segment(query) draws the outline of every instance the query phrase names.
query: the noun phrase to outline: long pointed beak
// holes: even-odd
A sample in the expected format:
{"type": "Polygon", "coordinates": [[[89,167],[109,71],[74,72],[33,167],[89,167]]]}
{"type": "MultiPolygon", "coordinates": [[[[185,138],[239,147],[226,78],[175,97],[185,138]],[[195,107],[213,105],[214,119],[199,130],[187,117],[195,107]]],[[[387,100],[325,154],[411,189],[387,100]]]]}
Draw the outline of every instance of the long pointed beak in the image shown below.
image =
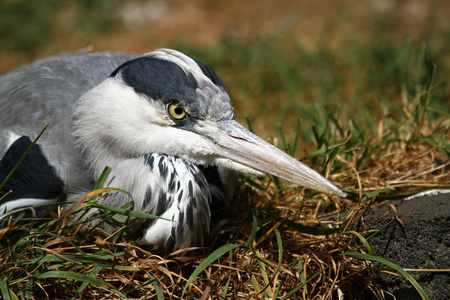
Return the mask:
{"type": "Polygon", "coordinates": [[[215,126],[201,126],[197,128],[196,132],[212,140],[214,144],[218,145],[221,150],[220,156],[256,170],[273,175],[299,185],[315,190],[343,197],[347,195],[322,176],[296,159],[290,156],[281,150],[260,138],[246,129],[234,120],[218,121],[215,126]]]}

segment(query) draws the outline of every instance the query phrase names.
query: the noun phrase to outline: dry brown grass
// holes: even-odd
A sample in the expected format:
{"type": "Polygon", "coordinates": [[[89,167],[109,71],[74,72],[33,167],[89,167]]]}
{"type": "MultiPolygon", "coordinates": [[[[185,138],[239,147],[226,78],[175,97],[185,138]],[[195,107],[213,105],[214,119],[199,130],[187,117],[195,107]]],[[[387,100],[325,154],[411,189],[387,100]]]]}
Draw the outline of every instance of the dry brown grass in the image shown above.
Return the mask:
{"type": "MultiPolygon", "coordinates": [[[[374,268],[372,262],[353,258],[341,254],[347,251],[357,251],[367,253],[368,249],[358,242],[351,230],[358,219],[358,213],[379,203],[375,196],[363,202],[363,196],[380,189],[396,189],[390,195],[403,194],[450,183],[449,161],[438,152],[437,148],[425,142],[409,145],[405,140],[385,147],[379,147],[363,170],[356,171],[355,167],[358,155],[354,156],[338,174],[332,174],[330,178],[341,178],[336,182],[350,193],[348,199],[319,194],[310,198],[303,189],[282,184],[286,189],[281,190],[272,179],[247,179],[236,200],[246,204],[246,210],[241,207],[230,208],[230,218],[225,217],[213,229],[209,242],[210,248],[207,253],[227,243],[241,245],[212,263],[196,278],[186,291],[184,299],[219,299],[226,288],[226,299],[273,299],[285,295],[301,285],[306,284],[292,297],[302,299],[330,299],[344,295],[346,299],[360,299],[364,297],[383,298],[384,291],[377,284],[378,269],[374,268]],[[316,235],[299,232],[280,223],[284,219],[316,228],[344,227],[346,232],[327,235],[316,235]],[[279,222],[258,211],[251,210],[257,206],[275,213],[283,218],[279,222]],[[266,188],[256,188],[250,181],[266,188]]],[[[155,255],[131,243],[118,243],[98,232],[85,236],[79,232],[74,234],[74,229],[64,231],[65,223],[64,219],[44,233],[20,226],[1,229],[2,245],[10,245],[0,250],[0,261],[2,266],[8,265],[11,289],[18,295],[21,286],[43,269],[54,270],[70,269],[76,273],[91,276],[96,273],[95,278],[103,280],[109,284],[109,289],[89,284],[81,294],[90,299],[111,299],[120,297],[109,290],[113,287],[131,299],[148,299],[157,297],[156,283],[167,299],[179,299],[187,280],[197,266],[204,261],[206,256],[186,256],[184,251],[163,257],[155,255]],[[40,239],[40,248],[34,243],[24,244],[19,251],[14,243],[7,243],[17,235],[37,235],[31,239],[40,239]],[[43,253],[58,257],[60,261],[42,261],[30,268],[22,265],[22,261],[31,261],[43,253]]],[[[50,278],[46,279],[34,279],[34,298],[64,299],[76,294],[79,284],[74,285],[71,280],[50,278]]],[[[387,133],[380,130],[380,138],[387,133]]],[[[376,138],[369,143],[378,143],[376,138]]],[[[0,272],[5,273],[4,266],[0,272]]]]}

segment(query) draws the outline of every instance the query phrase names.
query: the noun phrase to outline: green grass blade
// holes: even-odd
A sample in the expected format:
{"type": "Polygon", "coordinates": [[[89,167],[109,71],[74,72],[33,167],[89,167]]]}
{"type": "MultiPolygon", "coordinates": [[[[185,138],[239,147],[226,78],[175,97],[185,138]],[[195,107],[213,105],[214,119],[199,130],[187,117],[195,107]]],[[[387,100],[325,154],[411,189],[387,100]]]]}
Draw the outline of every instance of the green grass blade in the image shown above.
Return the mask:
{"type": "Polygon", "coordinates": [[[306,284],[310,282],[315,278],[325,271],[330,268],[330,265],[327,266],[313,275],[307,280],[295,288],[293,289],[281,298],[283,300],[287,300],[292,299],[292,296],[304,287],[306,287],[306,284]]]}
{"type": "Polygon", "coordinates": [[[99,178],[94,187],[94,191],[95,190],[102,188],[103,188],[107,178],[111,172],[112,170],[112,168],[108,166],[106,166],[102,172],[102,173],[99,178]]]}
{"type": "Polygon", "coordinates": [[[302,119],[299,119],[297,125],[295,138],[293,147],[291,155],[294,157],[295,157],[298,150],[299,143],[301,134],[301,131],[302,119]]]}
{"type": "MultiPolygon", "coordinates": [[[[443,146],[450,151],[450,145],[449,141],[446,140],[444,136],[434,135],[436,136],[432,136],[441,142],[443,146]]],[[[449,154],[449,152],[446,153],[449,154]]]]}
{"type": "MultiPolygon", "coordinates": [[[[258,251],[255,251],[254,254],[257,259],[258,260],[256,260],[259,266],[260,273],[262,276],[264,280],[265,286],[265,290],[268,289],[270,294],[273,294],[272,290],[270,286],[270,282],[265,265],[266,264],[270,265],[270,263],[269,263],[263,259],[258,251]]],[[[257,285],[257,281],[255,276],[255,282],[257,285]]],[[[261,289],[258,284],[259,290],[261,290],[261,289]]]]}
{"type": "Polygon", "coordinates": [[[400,56],[401,54],[402,62],[400,72],[400,83],[403,85],[401,86],[406,86],[407,82],[406,80],[408,71],[408,64],[409,56],[411,48],[411,40],[409,40],[405,42],[401,50],[399,51],[401,51],[400,56]]]}
{"type": "Polygon", "coordinates": [[[434,137],[428,136],[424,137],[419,139],[424,141],[433,147],[437,147],[437,150],[447,157],[450,158],[450,145],[445,139],[445,137],[437,136],[432,136],[434,137]],[[440,141],[440,144],[445,147],[442,147],[432,139],[435,138],[440,141]]]}
{"type": "Polygon", "coordinates": [[[128,209],[120,208],[112,206],[96,204],[93,204],[92,207],[93,207],[106,210],[114,213],[126,216],[134,217],[135,218],[156,219],[160,219],[172,222],[172,220],[163,218],[161,217],[146,213],[138,211],[136,211],[128,209]]]}
{"type": "Polygon", "coordinates": [[[426,300],[429,299],[424,290],[412,276],[402,268],[396,264],[389,261],[383,258],[367,254],[356,252],[344,252],[342,255],[351,257],[362,260],[367,260],[376,261],[396,270],[398,272],[411,282],[411,283],[416,289],[422,298],[422,299],[426,300]]]}
{"type": "Polygon", "coordinates": [[[164,294],[161,288],[158,284],[154,284],[152,285],[155,289],[155,290],[157,297],[158,300],[164,300],[164,294]]]}
{"type": "Polygon", "coordinates": [[[256,215],[258,211],[254,211],[253,209],[252,218],[252,230],[248,239],[248,246],[251,251],[254,252],[254,245],[256,238],[256,234],[258,230],[258,220],[257,215],[256,215]]]}
{"type": "Polygon", "coordinates": [[[184,286],[181,298],[183,298],[185,292],[189,286],[197,276],[201,273],[210,265],[223,255],[226,253],[239,247],[243,247],[242,245],[232,244],[227,244],[217,249],[213,252],[201,263],[199,265],[194,271],[191,275],[186,283],[186,285],[184,286]]]}
{"type": "Polygon", "coordinates": [[[432,106],[429,106],[428,105],[427,110],[435,113],[442,114],[448,117],[450,117],[450,111],[443,110],[442,108],[432,106]]]}
{"type": "MultiPolygon", "coordinates": [[[[304,269],[302,261],[304,259],[300,259],[298,263],[298,265],[299,275],[302,283],[305,284],[307,282],[305,269],[304,269]]],[[[308,294],[308,287],[305,285],[306,294],[308,294]]]]}
{"type": "MultiPolygon", "coordinates": [[[[135,291],[147,286],[151,285],[152,286],[155,288],[156,295],[158,300],[164,300],[164,294],[161,288],[157,283],[158,281],[162,281],[164,278],[165,277],[156,278],[149,273],[149,271],[144,269],[145,274],[151,279],[147,281],[143,284],[127,291],[126,294],[129,294],[135,292],[135,291]]],[[[114,269],[116,270],[115,266],[114,269]]],[[[135,267],[134,270],[136,270],[135,267]]]]}
{"type": "Polygon", "coordinates": [[[230,275],[227,282],[226,283],[224,287],[224,290],[222,294],[222,299],[227,299],[227,295],[228,293],[229,287],[231,280],[231,275],[230,275]]]}
{"type": "MultiPolygon", "coordinates": [[[[164,300],[164,295],[163,291],[159,285],[157,284],[158,280],[157,279],[152,277],[148,272],[146,272],[152,280],[151,282],[153,283],[153,282],[155,283],[151,285],[155,288],[155,290],[157,297],[158,300],[164,300]]],[[[162,280],[162,279],[163,278],[159,279],[162,280]]]]}
{"type": "Polygon", "coordinates": [[[2,298],[2,299],[7,300],[15,300],[19,298],[10,290],[8,286],[8,281],[6,276],[0,283],[0,290],[2,298]]]}
{"type": "Polygon", "coordinates": [[[326,153],[326,149],[327,148],[324,147],[320,148],[316,150],[304,158],[307,159],[311,159],[321,156],[325,153],[326,153]]]}
{"type": "Polygon", "coordinates": [[[102,280],[94,278],[94,277],[67,271],[48,271],[34,276],[34,278],[39,279],[60,278],[69,279],[77,281],[86,282],[105,288],[109,289],[113,287],[112,285],[102,280]]]}
{"type": "Polygon", "coordinates": [[[348,231],[343,233],[344,234],[352,234],[358,237],[363,244],[370,255],[372,255],[372,250],[366,238],[361,234],[355,231],[348,231]]]}
{"type": "Polygon", "coordinates": [[[437,68],[437,65],[433,63],[429,66],[429,67],[427,71],[426,86],[426,92],[428,93],[430,90],[432,86],[435,76],[437,68]]]}
{"type": "Polygon", "coordinates": [[[33,278],[29,278],[26,283],[25,286],[25,293],[24,295],[26,299],[32,299],[32,298],[34,294],[33,290],[34,284],[34,280],[33,278]]]}
{"type": "MultiPolygon", "coordinates": [[[[102,188],[103,188],[107,178],[111,172],[112,170],[112,168],[108,166],[106,166],[102,172],[94,187],[94,190],[98,190],[102,188]]],[[[98,196],[94,196],[90,199],[94,201],[97,197],[98,196]]]]}
{"type": "Polygon", "coordinates": [[[252,274],[250,278],[251,283],[257,294],[258,292],[258,295],[261,291],[261,288],[259,284],[256,279],[256,277],[252,274]]]}
{"type": "MultiPolygon", "coordinates": [[[[88,285],[89,283],[86,281],[84,281],[80,286],[76,292],[76,293],[71,299],[73,300],[78,298],[76,297],[79,297],[83,291],[88,285]]],[[[102,267],[100,266],[96,266],[91,272],[89,276],[94,277],[102,270],[102,267]]]]}
{"type": "MultiPolygon", "coordinates": [[[[280,233],[278,229],[274,229],[276,230],[274,231],[277,239],[278,251],[278,263],[277,267],[274,272],[274,276],[272,277],[271,281],[275,280],[275,278],[279,276],[279,272],[281,268],[283,260],[283,249],[282,238],[280,233]]],[[[282,284],[279,284],[279,285],[275,291],[275,294],[273,295],[273,299],[277,299],[282,286],[282,284]]]]}
{"type": "Polygon", "coordinates": [[[246,116],[245,118],[248,128],[249,131],[253,133],[254,133],[251,123],[248,117],[246,116]]]}
{"type": "Polygon", "coordinates": [[[336,115],[333,114],[330,109],[327,108],[328,117],[331,122],[333,123],[339,133],[340,137],[344,137],[344,130],[340,124],[338,120],[339,116],[339,109],[337,110],[336,115]]]}
{"type": "Polygon", "coordinates": [[[278,229],[274,229],[276,230],[274,231],[277,239],[278,251],[279,252],[278,255],[279,264],[277,267],[276,271],[280,269],[281,267],[282,262],[283,258],[283,247],[282,238],[280,233],[278,229]]]}
{"type": "MultiPolygon", "coordinates": [[[[230,274],[227,282],[225,286],[224,285],[224,290],[222,294],[222,299],[226,299],[226,298],[228,294],[229,287],[231,282],[231,278],[232,278],[231,274],[230,274]]],[[[233,252],[231,251],[229,251],[229,260],[232,261],[233,261],[233,252]]]]}
{"type": "Polygon", "coordinates": [[[338,148],[333,148],[331,152],[328,157],[328,158],[323,167],[320,174],[324,175],[325,174],[327,169],[329,165],[332,165],[332,163],[336,157],[336,156],[340,154],[340,149],[338,148]]]}
{"type": "MultiPolygon", "coordinates": [[[[385,193],[389,196],[388,197],[393,197],[388,195],[396,190],[393,189],[378,189],[376,190],[375,190],[366,195],[363,195],[362,200],[361,198],[361,203],[363,203],[375,197],[376,200],[380,199],[380,200],[382,199],[382,195],[379,194],[384,193],[385,193]]],[[[388,198],[390,199],[392,198],[388,198]]]]}
{"type": "Polygon", "coordinates": [[[289,152],[289,150],[287,146],[287,142],[285,137],[284,130],[282,124],[279,124],[278,127],[279,132],[281,141],[281,144],[279,148],[280,148],[285,151],[289,152]]]}
{"type": "Polygon", "coordinates": [[[158,300],[164,300],[164,294],[160,286],[156,284],[153,285],[153,286],[155,289],[157,297],[158,300]]]}

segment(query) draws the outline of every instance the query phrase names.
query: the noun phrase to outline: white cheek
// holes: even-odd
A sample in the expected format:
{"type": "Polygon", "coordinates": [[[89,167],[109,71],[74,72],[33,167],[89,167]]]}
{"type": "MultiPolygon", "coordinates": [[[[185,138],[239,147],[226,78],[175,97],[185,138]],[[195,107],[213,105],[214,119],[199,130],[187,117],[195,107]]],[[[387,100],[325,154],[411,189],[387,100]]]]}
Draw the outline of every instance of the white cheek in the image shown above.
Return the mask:
{"type": "Polygon", "coordinates": [[[141,153],[155,153],[166,154],[181,157],[192,161],[205,162],[207,156],[214,154],[215,145],[207,139],[195,133],[169,126],[159,127],[161,126],[150,125],[148,132],[141,132],[138,146],[141,153]]]}

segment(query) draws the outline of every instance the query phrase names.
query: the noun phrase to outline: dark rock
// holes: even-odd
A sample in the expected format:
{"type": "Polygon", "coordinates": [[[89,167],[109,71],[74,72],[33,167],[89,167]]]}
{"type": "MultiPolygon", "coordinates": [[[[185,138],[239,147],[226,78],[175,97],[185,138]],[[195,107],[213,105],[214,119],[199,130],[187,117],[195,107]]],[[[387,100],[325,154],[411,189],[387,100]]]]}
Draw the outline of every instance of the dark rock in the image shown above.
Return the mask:
{"type": "MultiPolygon", "coordinates": [[[[392,209],[388,212],[390,205],[394,205],[401,222],[396,220],[380,233],[369,240],[374,255],[384,258],[406,269],[450,269],[450,193],[447,191],[439,193],[433,193],[403,200],[389,201],[384,207],[371,211],[364,216],[359,224],[358,232],[365,229],[379,229],[395,217],[395,213],[392,209]]],[[[415,278],[425,291],[430,299],[445,300],[450,299],[450,272],[416,271],[408,272],[415,278]]],[[[421,299],[420,295],[408,280],[401,275],[396,276],[382,272],[379,281],[380,285],[398,299],[421,299]]],[[[395,299],[390,296],[386,295],[386,299],[395,299]]],[[[384,265],[376,265],[384,269],[384,265]]]]}

